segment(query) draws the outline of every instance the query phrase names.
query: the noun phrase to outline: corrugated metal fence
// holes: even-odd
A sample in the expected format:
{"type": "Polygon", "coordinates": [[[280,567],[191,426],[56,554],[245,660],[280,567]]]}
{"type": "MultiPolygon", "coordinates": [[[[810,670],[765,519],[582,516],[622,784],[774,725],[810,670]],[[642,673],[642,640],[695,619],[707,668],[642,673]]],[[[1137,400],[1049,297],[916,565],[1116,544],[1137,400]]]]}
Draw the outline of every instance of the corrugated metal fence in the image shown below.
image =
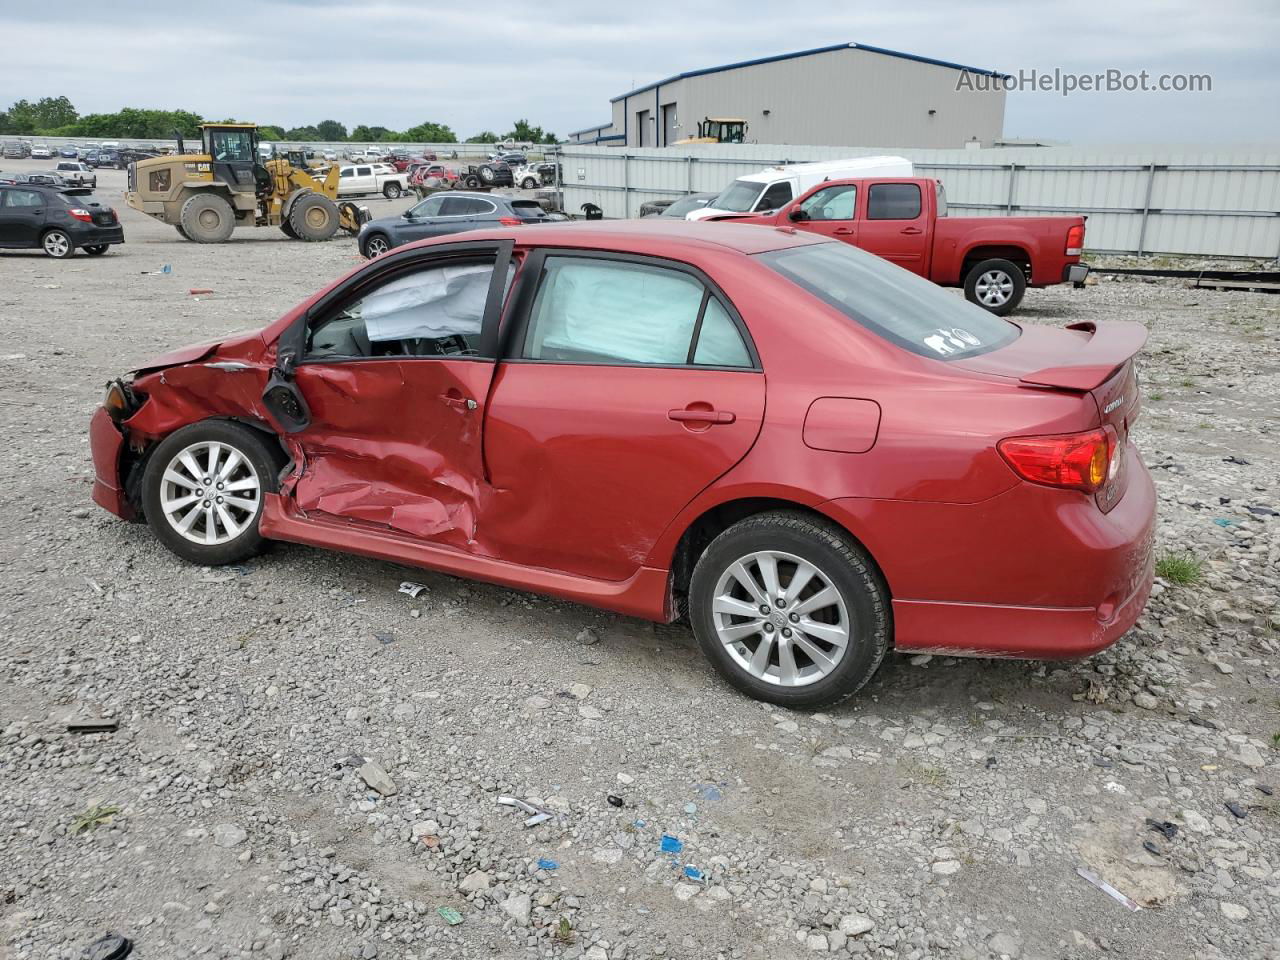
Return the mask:
{"type": "Polygon", "coordinates": [[[944,182],[950,207],[955,215],[1088,215],[1087,246],[1093,252],[1280,258],[1280,148],[1245,147],[1199,152],[1176,148],[1026,148],[963,150],[861,149],[775,145],[706,146],[690,148],[609,148],[566,144],[561,147],[565,209],[576,212],[585,202],[599,205],[608,217],[635,217],[643,201],[721,189],[734,178],[772,164],[882,154],[900,155],[912,160],[920,176],[937,177],[944,182]]]}

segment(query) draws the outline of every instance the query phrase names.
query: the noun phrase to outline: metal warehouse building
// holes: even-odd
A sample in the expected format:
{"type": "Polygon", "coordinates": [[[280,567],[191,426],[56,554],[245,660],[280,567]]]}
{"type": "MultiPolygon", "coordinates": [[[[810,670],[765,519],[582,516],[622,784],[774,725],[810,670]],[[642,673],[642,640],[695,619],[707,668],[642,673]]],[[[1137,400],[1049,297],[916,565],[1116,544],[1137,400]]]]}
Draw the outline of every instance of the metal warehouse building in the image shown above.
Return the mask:
{"type": "Polygon", "coordinates": [[[962,81],[963,72],[990,77],[993,71],[856,43],[846,43],[681,73],[612,99],[612,122],[571,133],[569,141],[631,147],[663,147],[697,135],[697,123],[705,117],[735,117],[747,120],[746,140],[766,144],[953,148],[973,143],[988,145],[1003,135],[1005,91],[980,89],[984,84],[962,81]]]}

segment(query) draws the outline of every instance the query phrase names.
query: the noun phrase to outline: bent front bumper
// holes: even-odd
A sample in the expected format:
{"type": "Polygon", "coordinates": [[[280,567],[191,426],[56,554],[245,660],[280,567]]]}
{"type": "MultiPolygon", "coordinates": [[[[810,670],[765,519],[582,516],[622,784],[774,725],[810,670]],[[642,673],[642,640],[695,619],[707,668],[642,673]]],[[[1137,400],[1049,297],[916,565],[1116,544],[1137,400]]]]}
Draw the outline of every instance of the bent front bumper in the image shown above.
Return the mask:
{"type": "Polygon", "coordinates": [[[104,408],[100,407],[91,419],[90,428],[90,446],[95,472],[92,499],[101,507],[126,520],[135,520],[135,512],[128,500],[121,475],[121,455],[124,448],[124,438],[119,428],[104,408]]]}

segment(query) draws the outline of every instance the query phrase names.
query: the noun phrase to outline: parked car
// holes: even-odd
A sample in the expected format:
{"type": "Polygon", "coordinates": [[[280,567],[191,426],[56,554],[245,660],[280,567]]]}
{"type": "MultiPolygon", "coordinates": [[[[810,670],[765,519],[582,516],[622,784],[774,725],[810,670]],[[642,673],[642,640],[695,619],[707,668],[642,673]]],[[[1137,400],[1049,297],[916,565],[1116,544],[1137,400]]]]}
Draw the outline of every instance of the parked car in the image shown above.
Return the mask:
{"type": "Polygon", "coordinates": [[[54,153],[47,144],[38,143],[31,146],[30,159],[51,159],[54,153]]]}
{"type": "Polygon", "coordinates": [[[906,179],[849,179],[824,182],[772,214],[734,218],[741,222],[792,227],[835,239],[868,250],[943,286],[962,287],[968,300],[1000,316],[1015,310],[1028,287],[1042,287],[1066,282],[1083,283],[1090,269],[1079,262],[1084,245],[1085,219],[1081,216],[1031,217],[948,217],[942,181],[925,178],[906,179]]]}
{"type": "Polygon", "coordinates": [[[59,188],[65,188],[70,186],[62,176],[51,171],[36,171],[32,172],[14,173],[3,175],[0,182],[6,182],[10,184],[20,184],[44,186],[59,188]]]}
{"type": "Polygon", "coordinates": [[[476,165],[469,165],[459,174],[464,187],[474,190],[483,187],[513,187],[515,182],[512,170],[505,162],[497,161],[491,161],[484,164],[476,165]]]}
{"type": "Polygon", "coordinates": [[[514,168],[526,165],[528,161],[523,153],[513,151],[490,153],[487,158],[492,162],[502,162],[514,168]]]}
{"type": "Polygon", "coordinates": [[[25,141],[15,140],[5,141],[0,152],[4,159],[24,159],[28,157],[30,153],[30,147],[25,141]]]}
{"type": "Polygon", "coordinates": [[[558,164],[554,162],[544,161],[519,166],[513,169],[513,181],[523,189],[530,189],[555,184],[558,172],[558,164]]]}
{"type": "Polygon", "coordinates": [[[325,160],[331,162],[336,162],[338,159],[338,152],[332,149],[325,149],[322,155],[325,160]]]}
{"type": "Polygon", "coordinates": [[[27,182],[14,185],[0,185],[0,247],[14,249],[43,249],[48,256],[60,259],[71,257],[79,246],[91,255],[102,255],[112,245],[124,242],[123,230],[113,209],[101,203],[87,189],[67,190],[27,182]]]}
{"type": "Polygon", "coordinates": [[[427,179],[434,178],[442,182],[444,186],[454,187],[459,184],[460,178],[458,173],[445,165],[437,163],[423,163],[410,168],[409,177],[410,186],[419,186],[424,184],[427,179]]]}
{"type": "Polygon", "coordinates": [[[871,156],[843,160],[821,161],[769,167],[734,180],[710,203],[687,214],[687,219],[696,220],[727,214],[765,213],[778,210],[799,195],[828,180],[861,177],[912,177],[914,172],[911,162],[901,157],[887,156],[871,156]]]}
{"type": "Polygon", "coordinates": [[[95,170],[84,161],[61,161],[56,165],[55,172],[71,186],[87,186],[96,189],[97,181],[95,170]]]}
{"type": "Polygon", "coordinates": [[[1138,619],[1153,582],[1154,485],[1128,433],[1141,407],[1133,362],[1146,328],[1131,322],[1015,326],[868,252],[801,231],[634,221],[478,230],[389,252],[326,287],[263,330],[173,351],[112,382],[90,426],[95,502],[122,518],[146,522],[168,549],[195,565],[241,563],[273,539],[298,542],[530,590],[662,622],[687,614],[703,652],[731,684],[760,700],[811,709],[855,694],[891,650],[1044,659],[1085,656],[1113,643],[1138,619]]]}
{"type": "Polygon", "coordinates": [[[366,164],[340,167],[339,174],[338,196],[350,196],[379,193],[390,199],[395,199],[408,189],[408,177],[404,174],[395,172],[388,164],[366,164]]]}
{"type": "Polygon", "coordinates": [[[707,192],[691,194],[674,200],[647,201],[641,205],[639,215],[643,218],[655,216],[662,216],[674,219],[684,219],[689,212],[703,207],[719,194],[707,192]]]}
{"type": "Polygon", "coordinates": [[[543,223],[551,218],[536,201],[515,199],[498,195],[451,191],[430,195],[402,214],[371,220],[361,227],[357,240],[361,254],[371,259],[380,256],[389,250],[418,240],[477,229],[543,223]]]}
{"type": "Polygon", "coordinates": [[[72,143],[68,143],[61,146],[58,151],[58,155],[63,158],[75,159],[79,157],[79,153],[80,149],[78,145],[72,143]]]}
{"type": "Polygon", "coordinates": [[[99,150],[94,160],[94,166],[98,168],[107,167],[114,167],[118,169],[122,169],[128,165],[123,162],[119,149],[111,148],[104,148],[99,150]]]}
{"type": "Polygon", "coordinates": [[[80,160],[89,166],[96,168],[99,151],[95,148],[82,152],[80,160]]]}

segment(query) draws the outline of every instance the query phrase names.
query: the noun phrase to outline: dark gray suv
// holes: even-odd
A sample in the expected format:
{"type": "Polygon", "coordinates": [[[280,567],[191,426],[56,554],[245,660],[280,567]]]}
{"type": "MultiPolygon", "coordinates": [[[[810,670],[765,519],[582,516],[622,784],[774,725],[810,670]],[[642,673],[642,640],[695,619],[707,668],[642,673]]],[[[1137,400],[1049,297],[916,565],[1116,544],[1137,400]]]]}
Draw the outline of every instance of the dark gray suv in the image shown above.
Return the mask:
{"type": "Polygon", "coordinates": [[[490,194],[450,191],[431,195],[400,215],[372,220],[362,226],[358,236],[359,250],[370,260],[393,248],[422,239],[482,228],[544,222],[557,219],[546,213],[537,202],[490,194]]]}

